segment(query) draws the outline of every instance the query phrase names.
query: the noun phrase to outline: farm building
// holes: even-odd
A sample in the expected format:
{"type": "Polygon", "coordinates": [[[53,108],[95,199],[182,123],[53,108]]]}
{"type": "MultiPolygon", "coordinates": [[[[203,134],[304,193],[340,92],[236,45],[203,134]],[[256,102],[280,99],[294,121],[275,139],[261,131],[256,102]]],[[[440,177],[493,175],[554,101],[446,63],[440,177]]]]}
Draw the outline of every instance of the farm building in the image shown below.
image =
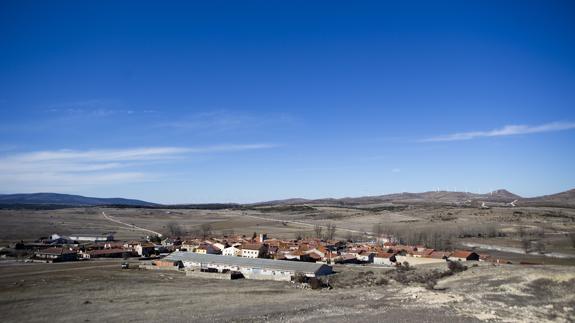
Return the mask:
{"type": "Polygon", "coordinates": [[[459,250],[457,250],[451,254],[449,258],[449,259],[459,261],[478,261],[479,259],[479,254],[476,253],[471,251],[459,250]]]}
{"type": "Polygon", "coordinates": [[[81,253],[82,258],[86,259],[101,258],[119,258],[132,256],[132,251],[119,248],[115,248],[113,249],[109,249],[89,250],[91,251],[81,253]]]}
{"type": "Polygon", "coordinates": [[[69,239],[76,241],[97,242],[113,241],[114,240],[114,236],[110,234],[73,234],[69,236],[69,239]]]}
{"type": "Polygon", "coordinates": [[[175,252],[163,259],[167,261],[181,261],[186,269],[203,271],[232,272],[241,272],[245,278],[250,279],[267,280],[290,281],[297,273],[302,274],[308,277],[314,277],[324,275],[328,275],[332,273],[332,268],[324,264],[276,260],[255,258],[235,257],[230,257],[218,255],[201,254],[190,252],[175,252]]]}
{"type": "Polygon", "coordinates": [[[57,248],[53,247],[37,251],[34,255],[34,259],[43,261],[48,262],[55,262],[72,261],[77,260],[78,253],[76,251],[64,248],[57,248]]]}

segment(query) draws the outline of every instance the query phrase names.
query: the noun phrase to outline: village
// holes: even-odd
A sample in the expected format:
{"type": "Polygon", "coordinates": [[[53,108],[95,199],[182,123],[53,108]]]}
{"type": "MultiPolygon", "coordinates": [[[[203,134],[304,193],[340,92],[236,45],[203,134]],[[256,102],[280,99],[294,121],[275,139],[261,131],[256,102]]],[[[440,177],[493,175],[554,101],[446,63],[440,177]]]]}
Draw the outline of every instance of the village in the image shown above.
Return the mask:
{"type": "Polygon", "coordinates": [[[357,265],[381,267],[415,266],[450,262],[481,261],[504,262],[499,259],[494,259],[487,254],[481,254],[468,250],[435,250],[422,245],[413,246],[400,244],[391,237],[383,237],[360,242],[346,240],[310,238],[289,240],[273,238],[263,233],[259,234],[255,233],[250,237],[243,235],[231,235],[189,238],[149,236],[141,240],[120,241],[114,240],[113,234],[77,234],[66,236],[56,234],[31,242],[18,242],[2,250],[3,257],[16,256],[23,262],[55,263],[73,261],[88,261],[103,258],[121,258],[123,268],[132,267],[155,270],[180,270],[196,277],[227,279],[243,278],[261,280],[294,281],[300,275],[310,278],[333,274],[332,265],[357,265]],[[139,260],[137,265],[128,261],[135,258],[139,260]]]}

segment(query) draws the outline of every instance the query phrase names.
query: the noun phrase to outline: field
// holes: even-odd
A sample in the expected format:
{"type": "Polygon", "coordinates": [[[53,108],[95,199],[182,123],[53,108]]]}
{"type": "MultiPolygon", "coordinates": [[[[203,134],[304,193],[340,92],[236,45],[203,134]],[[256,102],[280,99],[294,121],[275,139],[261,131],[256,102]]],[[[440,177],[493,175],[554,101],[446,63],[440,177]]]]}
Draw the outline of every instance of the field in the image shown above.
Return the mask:
{"type": "MultiPolygon", "coordinates": [[[[552,266],[482,265],[441,280],[432,291],[417,283],[405,285],[390,279],[384,284],[365,284],[370,276],[388,277],[390,270],[364,267],[337,267],[337,274],[330,278],[334,283],[334,289],[313,290],[302,289],[292,283],[240,280],[228,281],[192,278],[171,271],[121,270],[118,261],[97,261],[80,263],[40,264],[5,263],[0,266],[0,310],[3,322],[43,322],[48,317],[58,317],[59,322],[90,322],[113,321],[117,322],[158,321],[308,322],[328,320],[334,322],[429,322],[438,321],[461,322],[478,322],[482,320],[492,320],[514,322],[567,322],[574,319],[575,298],[572,291],[575,286],[575,272],[564,266],[552,266]]],[[[444,265],[439,268],[417,268],[418,273],[435,269],[444,270],[444,265]]]]}

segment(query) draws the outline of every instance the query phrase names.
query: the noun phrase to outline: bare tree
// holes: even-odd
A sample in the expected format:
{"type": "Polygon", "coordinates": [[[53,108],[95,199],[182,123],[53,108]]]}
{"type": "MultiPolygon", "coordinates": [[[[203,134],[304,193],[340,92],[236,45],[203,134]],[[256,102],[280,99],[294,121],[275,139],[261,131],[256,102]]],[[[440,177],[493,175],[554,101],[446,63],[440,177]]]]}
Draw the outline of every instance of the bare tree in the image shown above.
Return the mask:
{"type": "Polygon", "coordinates": [[[323,227],[321,225],[317,224],[316,224],[314,228],[315,236],[316,238],[320,239],[322,236],[323,227]]]}
{"type": "Polygon", "coordinates": [[[205,223],[200,226],[200,233],[202,237],[202,239],[205,239],[211,236],[212,234],[212,228],[210,224],[209,223],[205,223]]]}
{"type": "Polygon", "coordinates": [[[541,240],[537,240],[535,244],[535,249],[538,253],[542,254],[545,253],[545,245],[543,241],[541,240]]]}
{"type": "Polygon", "coordinates": [[[528,253],[531,251],[531,242],[527,237],[523,237],[521,240],[521,244],[523,249],[528,253]]]}
{"type": "Polygon", "coordinates": [[[333,240],[336,230],[336,225],[331,223],[330,222],[327,226],[326,230],[326,234],[325,238],[328,240],[333,240]]]}
{"type": "Polygon", "coordinates": [[[384,232],[383,227],[384,226],[380,223],[373,225],[373,231],[377,237],[381,237],[383,234],[384,232]]]}
{"type": "Polygon", "coordinates": [[[304,236],[304,233],[300,231],[299,231],[295,233],[294,236],[296,240],[302,240],[304,236]]]}
{"type": "Polygon", "coordinates": [[[181,236],[183,232],[182,228],[181,227],[178,223],[174,222],[171,222],[167,224],[167,228],[169,235],[174,236],[181,236]]]}

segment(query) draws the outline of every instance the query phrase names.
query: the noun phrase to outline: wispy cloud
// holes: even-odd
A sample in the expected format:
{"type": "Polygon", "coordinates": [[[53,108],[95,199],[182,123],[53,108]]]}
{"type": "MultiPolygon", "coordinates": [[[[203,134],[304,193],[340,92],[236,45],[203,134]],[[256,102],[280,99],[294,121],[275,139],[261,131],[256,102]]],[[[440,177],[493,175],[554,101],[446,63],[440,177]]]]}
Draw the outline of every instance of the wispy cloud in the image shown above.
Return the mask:
{"type": "Polygon", "coordinates": [[[229,144],[200,147],[156,147],[121,149],[77,150],[54,150],[4,154],[0,159],[0,181],[3,185],[3,190],[18,191],[35,191],[48,188],[80,188],[93,185],[135,183],[145,181],[156,180],[161,176],[145,167],[158,162],[168,162],[172,160],[188,158],[200,154],[235,152],[271,148],[276,146],[269,144],[229,144]]]}
{"type": "Polygon", "coordinates": [[[148,110],[137,109],[120,101],[112,100],[103,100],[99,99],[97,100],[90,100],[67,102],[50,105],[47,109],[47,111],[54,114],[63,115],[67,117],[79,118],[80,117],[97,117],[101,118],[124,115],[147,114],[156,112],[154,110],[146,109],[148,110]]]}
{"type": "Polygon", "coordinates": [[[469,140],[477,138],[509,136],[527,134],[561,131],[575,129],[575,122],[554,122],[545,124],[532,126],[526,125],[507,125],[499,129],[495,129],[487,131],[480,131],[464,132],[445,135],[432,137],[421,140],[421,142],[431,142],[454,141],[469,140]]]}
{"type": "Polygon", "coordinates": [[[241,129],[251,129],[265,126],[274,125],[291,122],[292,118],[286,114],[272,115],[253,115],[245,113],[223,110],[213,110],[215,111],[204,112],[188,116],[180,117],[176,120],[165,121],[157,123],[155,126],[161,128],[166,128],[178,130],[210,132],[220,132],[231,131],[241,129]]]}

